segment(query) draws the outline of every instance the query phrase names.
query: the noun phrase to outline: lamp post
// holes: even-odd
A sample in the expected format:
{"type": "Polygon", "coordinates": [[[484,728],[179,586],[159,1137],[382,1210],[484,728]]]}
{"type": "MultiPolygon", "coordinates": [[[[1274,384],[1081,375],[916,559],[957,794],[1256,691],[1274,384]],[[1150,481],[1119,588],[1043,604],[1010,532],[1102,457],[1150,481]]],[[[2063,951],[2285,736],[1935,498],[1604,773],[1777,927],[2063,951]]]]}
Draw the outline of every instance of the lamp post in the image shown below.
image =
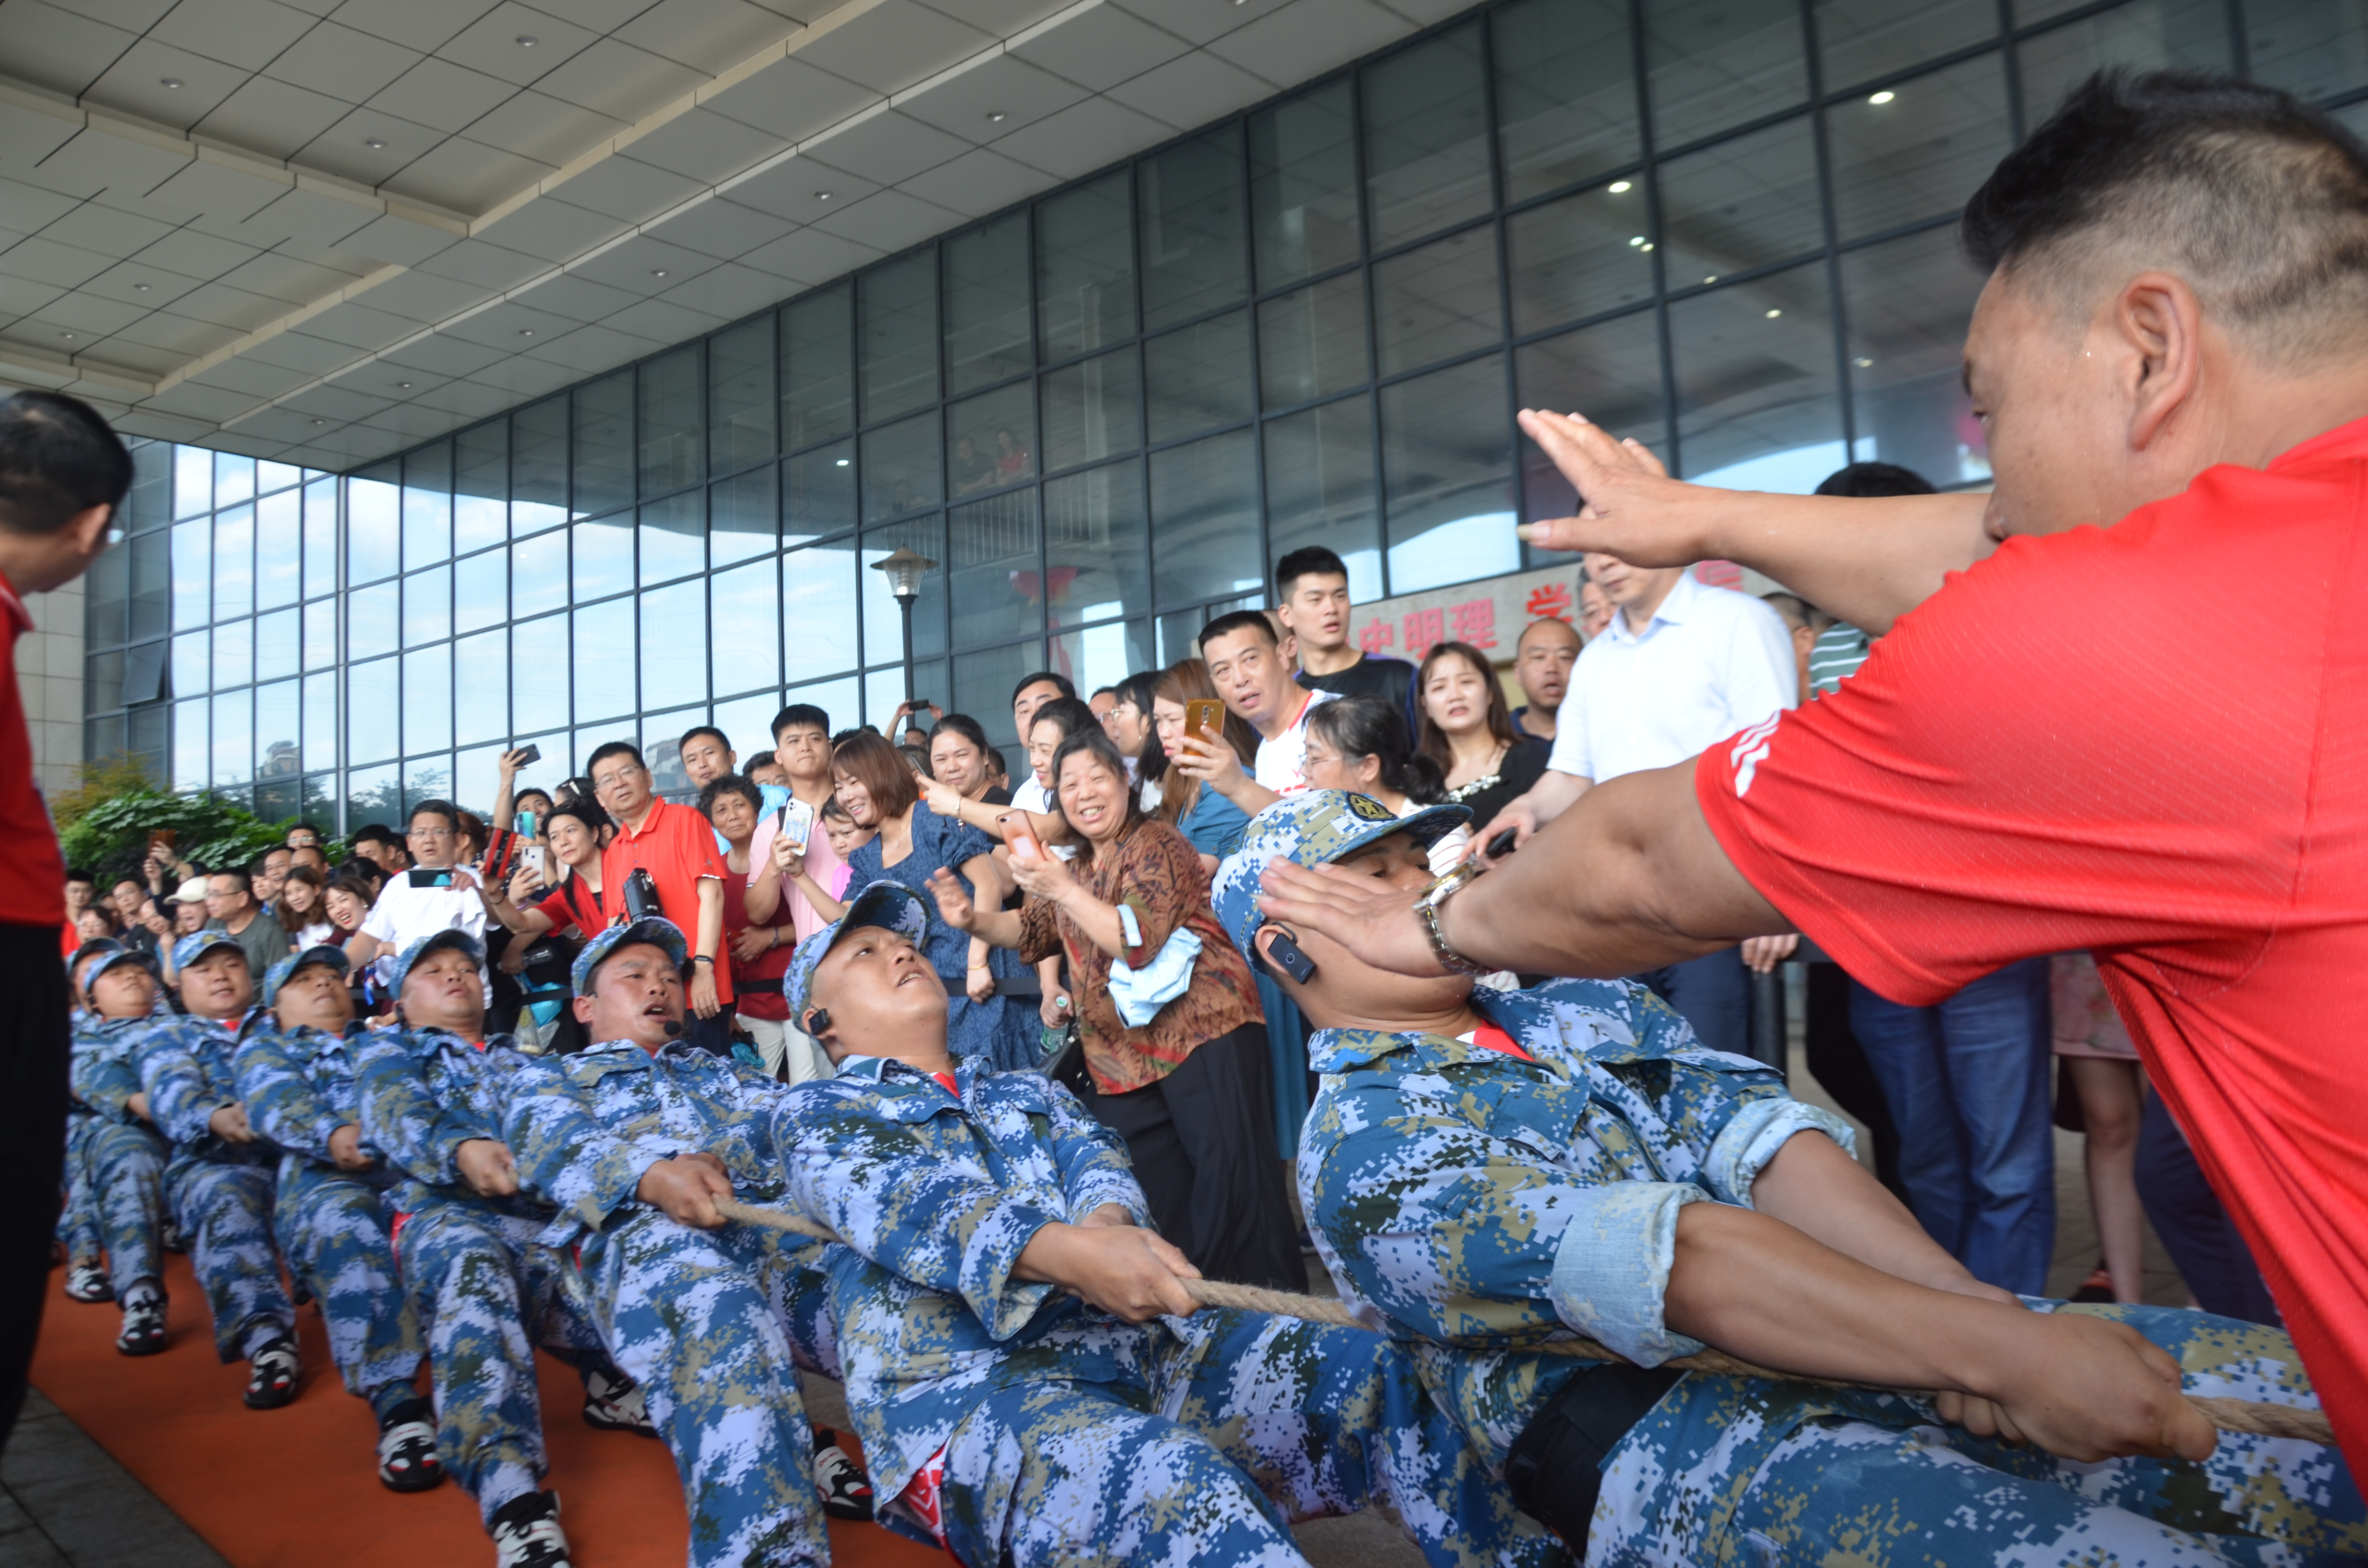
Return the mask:
{"type": "Polygon", "coordinates": [[[871,565],[884,574],[901,611],[905,702],[909,707],[915,697],[912,616],[923,576],[939,563],[900,545],[893,553],[871,565]]]}

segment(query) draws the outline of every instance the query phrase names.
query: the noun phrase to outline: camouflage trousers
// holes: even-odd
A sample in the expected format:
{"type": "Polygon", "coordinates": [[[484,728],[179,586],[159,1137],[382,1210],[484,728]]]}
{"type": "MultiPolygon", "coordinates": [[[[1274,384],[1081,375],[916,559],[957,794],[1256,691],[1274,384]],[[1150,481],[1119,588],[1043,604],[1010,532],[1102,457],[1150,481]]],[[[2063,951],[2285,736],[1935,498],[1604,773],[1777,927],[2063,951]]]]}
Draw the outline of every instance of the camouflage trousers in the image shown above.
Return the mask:
{"type": "Polygon", "coordinates": [[[821,1246],[746,1224],[707,1233],[684,1226],[654,1210],[643,1210],[586,1243],[583,1262],[603,1334],[619,1366],[642,1386],[651,1416],[675,1459],[690,1521],[690,1568],[744,1564],[756,1568],[818,1568],[830,1561],[812,1472],[813,1440],[796,1375],[800,1367],[837,1378],[840,1366],[817,1263],[821,1246]]]}
{"type": "Polygon", "coordinates": [[[424,1358],[422,1335],[400,1280],[390,1236],[393,1216],[384,1187],[291,1153],[281,1157],[274,1213],[279,1243],[290,1272],[320,1304],[331,1354],[348,1392],[368,1401],[381,1419],[416,1394],[416,1380],[424,1358]]]}
{"type": "MultiPolygon", "coordinates": [[[[2214,1454],[2202,1462],[2130,1459],[2079,1464],[1941,1426],[1909,1401],[1896,1398],[1896,1416],[1859,1419],[1833,1411],[1797,1420],[1801,1385],[1689,1376],[1611,1456],[1588,1543],[1589,1567],[1847,1562],[1861,1568],[2073,1564],[2150,1568],[2223,1563],[2303,1564],[2356,1561],[2368,1551],[2368,1510],[2340,1453],[2316,1444],[2223,1433],[2214,1454]],[[1763,1456],[1738,1474],[1718,1458],[1738,1442],[1763,1456]]],[[[2282,1332],[2207,1314],[2156,1307],[2062,1307],[2127,1322],[2181,1362],[2187,1392],[2300,1405],[2316,1403],[2290,1339],[2282,1332]]]]}
{"type": "Polygon", "coordinates": [[[95,1211],[89,1200],[89,1185],[82,1171],[83,1148],[98,1119],[88,1112],[77,1109],[68,1113],[65,1145],[63,1201],[54,1234],[57,1242],[65,1249],[69,1263],[97,1258],[102,1250],[95,1211]]]}
{"type": "Polygon", "coordinates": [[[165,1173],[171,1155],[170,1144],[146,1127],[95,1117],[71,1135],[66,1165],[72,1190],[61,1230],[72,1257],[84,1259],[104,1251],[110,1283],[119,1302],[133,1283],[145,1279],[162,1282],[161,1240],[165,1220],[165,1173]]]}
{"type": "Polygon", "coordinates": [[[269,1164],[225,1164],[180,1149],[165,1168],[165,1188],[175,1219],[188,1239],[190,1263],[210,1306],[218,1356],[225,1363],[248,1356],[268,1339],[293,1334],[294,1312],[282,1279],[273,1233],[275,1171],[269,1164]]]}
{"type": "Polygon", "coordinates": [[[404,1293],[428,1349],[438,1425],[438,1449],[445,1467],[473,1497],[486,1521],[507,1502],[538,1488],[548,1468],[533,1356],[538,1345],[584,1374],[614,1371],[593,1327],[584,1284],[570,1256],[536,1240],[544,1221],[466,1203],[435,1200],[404,1218],[394,1240],[404,1293]]]}

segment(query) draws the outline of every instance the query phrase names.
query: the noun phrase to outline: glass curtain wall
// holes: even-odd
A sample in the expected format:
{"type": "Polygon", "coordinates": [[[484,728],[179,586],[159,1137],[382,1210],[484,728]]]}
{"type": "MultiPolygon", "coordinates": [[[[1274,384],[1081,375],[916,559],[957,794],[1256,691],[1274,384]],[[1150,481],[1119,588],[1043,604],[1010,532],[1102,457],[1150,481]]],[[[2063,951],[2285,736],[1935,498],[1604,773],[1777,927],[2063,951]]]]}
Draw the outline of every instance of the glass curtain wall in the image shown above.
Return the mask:
{"type": "Polygon", "coordinates": [[[1134,159],[794,299],[773,311],[347,477],[340,562],[329,482],[188,449],[148,448],[131,535],[92,597],[92,750],[154,756],[180,788],[302,790],[370,820],[430,792],[489,803],[499,749],[533,740],[551,777],[618,734],[642,739],[668,786],[680,731],[710,719],[751,750],[783,700],[818,702],[837,724],[884,723],[905,691],[898,608],[871,564],[903,545],[936,561],[913,611],[916,691],[1011,742],[1008,694],[1019,674],[1050,665],[1087,688],[1182,654],[1212,612],[1265,601],[1270,562],[1302,543],[1337,549],[1364,600],[1545,564],[1509,525],[1570,510],[1573,494],[1512,423],[1521,405],[1579,411],[1707,483],[1800,492],[1852,457],[1902,462],[1946,487],[1984,483],[1987,456],[1958,381],[1958,351],[1979,280],[1957,256],[1951,225],[1966,195],[2074,82],[2101,64],[2235,70],[2311,96],[2360,122],[2368,91],[2368,20],[2331,0],[1506,0],[1134,159]]]}

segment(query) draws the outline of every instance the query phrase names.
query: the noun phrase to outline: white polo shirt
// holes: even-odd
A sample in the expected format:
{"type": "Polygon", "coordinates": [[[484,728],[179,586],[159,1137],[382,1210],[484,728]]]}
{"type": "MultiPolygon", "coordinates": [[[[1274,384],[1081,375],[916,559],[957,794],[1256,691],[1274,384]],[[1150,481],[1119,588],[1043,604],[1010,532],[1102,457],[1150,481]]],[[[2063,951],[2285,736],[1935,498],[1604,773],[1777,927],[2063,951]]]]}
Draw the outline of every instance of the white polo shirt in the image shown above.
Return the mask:
{"type": "Polygon", "coordinates": [[[1797,704],[1795,655],[1788,629],[1771,608],[1747,594],[1702,585],[1689,572],[1673,586],[1642,633],[1631,632],[1623,611],[1581,651],[1559,713],[1549,768],[1600,783],[1624,774],[1678,764],[1736,733],[1797,704]]]}

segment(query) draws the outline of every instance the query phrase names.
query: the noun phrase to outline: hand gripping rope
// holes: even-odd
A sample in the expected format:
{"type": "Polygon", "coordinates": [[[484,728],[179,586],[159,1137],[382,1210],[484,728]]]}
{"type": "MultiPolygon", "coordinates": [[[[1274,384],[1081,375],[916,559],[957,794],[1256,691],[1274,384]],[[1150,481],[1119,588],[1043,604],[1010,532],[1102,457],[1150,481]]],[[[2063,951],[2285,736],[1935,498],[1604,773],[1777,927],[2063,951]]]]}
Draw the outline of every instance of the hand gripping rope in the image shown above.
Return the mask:
{"type": "MultiPolygon", "coordinates": [[[[2331,1424],[2322,1411],[2225,1397],[2187,1395],[2188,1402],[2222,1431],[2303,1440],[2335,1447],[2331,1424]]],[[[1338,1300],[1201,1279],[1183,1279],[1184,1288],[1200,1304],[1291,1317],[1326,1324],[1378,1332],[1338,1300]]],[[[1801,1375],[1759,1366],[1712,1348],[1667,1360],[1663,1365],[1682,1370],[1840,1388],[1859,1388],[1930,1399],[1930,1393],[1801,1375]]],[[[834,1243],[841,1239],[828,1228],[803,1215],[718,1197],[715,1207],[726,1219],[834,1243]]],[[[1599,1342],[1583,1337],[1503,1348],[1602,1361],[1625,1359],[1599,1342]]]]}

